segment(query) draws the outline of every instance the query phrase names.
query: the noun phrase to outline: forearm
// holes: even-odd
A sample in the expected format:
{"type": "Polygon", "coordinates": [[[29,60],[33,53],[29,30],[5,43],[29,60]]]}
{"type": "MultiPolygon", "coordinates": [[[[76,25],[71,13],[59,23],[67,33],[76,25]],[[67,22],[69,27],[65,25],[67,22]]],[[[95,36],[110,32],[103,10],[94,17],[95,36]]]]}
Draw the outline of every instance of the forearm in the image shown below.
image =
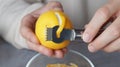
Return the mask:
{"type": "Polygon", "coordinates": [[[0,1],[0,35],[7,41],[13,45],[18,48],[27,48],[26,43],[24,39],[19,32],[20,24],[23,17],[24,16],[29,13],[41,7],[43,5],[40,3],[30,4],[26,2],[23,0],[4,0],[0,1]]]}

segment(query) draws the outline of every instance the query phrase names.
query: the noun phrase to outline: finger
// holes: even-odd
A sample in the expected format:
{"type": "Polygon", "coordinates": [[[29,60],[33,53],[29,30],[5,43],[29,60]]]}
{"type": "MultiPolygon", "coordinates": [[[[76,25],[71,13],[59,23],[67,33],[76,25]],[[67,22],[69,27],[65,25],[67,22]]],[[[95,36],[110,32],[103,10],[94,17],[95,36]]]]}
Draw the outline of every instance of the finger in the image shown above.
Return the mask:
{"type": "Polygon", "coordinates": [[[102,7],[103,8],[98,9],[94,16],[90,22],[87,26],[83,34],[83,41],[87,42],[91,42],[94,38],[99,30],[111,16],[118,10],[118,4],[115,3],[115,2],[111,2],[107,4],[102,7]]]}
{"type": "Polygon", "coordinates": [[[21,34],[25,39],[30,41],[34,43],[39,43],[38,39],[37,38],[34,33],[34,28],[35,22],[34,24],[35,20],[34,17],[30,14],[29,14],[25,16],[22,21],[20,28],[20,32],[21,34]]]}
{"type": "Polygon", "coordinates": [[[37,38],[33,32],[34,31],[29,30],[27,27],[23,27],[21,30],[21,33],[24,38],[29,41],[34,43],[38,44],[39,42],[37,38]]]}
{"type": "Polygon", "coordinates": [[[120,49],[116,51],[116,52],[120,52],[120,49]]]}
{"type": "Polygon", "coordinates": [[[37,19],[36,15],[37,13],[39,17],[39,13],[40,14],[43,12],[50,10],[54,8],[58,8],[56,7],[62,8],[62,5],[58,2],[51,2],[49,3],[44,7],[41,9],[39,9],[30,14],[27,15],[23,18],[21,26],[21,30],[20,31],[23,36],[23,37],[32,42],[32,40],[35,44],[35,42],[38,43],[36,36],[34,34],[34,30],[35,26],[34,28],[35,24],[35,23],[37,19]],[[29,33],[29,34],[28,35],[28,33],[29,33]]]}
{"type": "Polygon", "coordinates": [[[33,50],[45,55],[50,57],[54,55],[53,50],[50,49],[43,46],[39,44],[35,44],[29,41],[27,41],[27,42],[29,49],[33,50]]]}
{"type": "Polygon", "coordinates": [[[68,50],[66,49],[68,48],[63,48],[62,50],[64,54],[66,54],[68,50]]]}
{"type": "Polygon", "coordinates": [[[120,23],[120,17],[118,17],[105,31],[100,35],[92,42],[88,45],[88,48],[90,52],[94,52],[100,50],[101,49],[111,42],[118,38],[119,38],[120,34],[120,25],[119,27],[120,23]]]}
{"type": "Polygon", "coordinates": [[[63,8],[60,2],[55,1],[53,2],[47,2],[49,3],[44,6],[45,7],[40,8],[33,12],[34,17],[39,17],[39,15],[47,11],[52,10],[58,10],[63,11],[63,8]]]}
{"type": "Polygon", "coordinates": [[[110,53],[110,52],[114,52],[120,50],[120,38],[117,39],[111,43],[107,46],[103,48],[103,51],[110,53]]]}
{"type": "Polygon", "coordinates": [[[64,52],[61,50],[55,50],[54,55],[54,57],[59,58],[63,58],[64,56],[64,52]]]}
{"type": "Polygon", "coordinates": [[[48,7],[50,8],[48,9],[56,9],[57,7],[58,10],[62,10],[63,12],[63,7],[60,2],[56,1],[52,1],[54,2],[47,2],[49,3],[45,6],[48,7]]]}

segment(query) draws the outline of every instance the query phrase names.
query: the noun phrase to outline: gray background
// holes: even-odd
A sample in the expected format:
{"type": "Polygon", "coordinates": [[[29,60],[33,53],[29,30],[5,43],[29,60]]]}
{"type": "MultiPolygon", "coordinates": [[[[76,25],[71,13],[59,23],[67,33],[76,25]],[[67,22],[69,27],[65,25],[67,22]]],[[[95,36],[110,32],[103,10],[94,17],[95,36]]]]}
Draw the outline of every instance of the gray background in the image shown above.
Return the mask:
{"type": "MultiPolygon", "coordinates": [[[[0,67],[25,67],[25,66],[27,63],[37,52],[36,52],[29,50],[24,49],[20,50],[17,49],[12,46],[8,43],[7,43],[4,41],[0,39],[0,67]]],[[[71,42],[70,47],[69,45],[69,49],[71,49],[76,50],[80,52],[86,56],[94,63],[95,67],[120,67],[120,54],[119,52],[109,53],[105,53],[101,51],[100,51],[96,53],[90,53],[87,49],[87,44],[86,44],[81,41],[74,41],[76,42],[71,42]]]]}

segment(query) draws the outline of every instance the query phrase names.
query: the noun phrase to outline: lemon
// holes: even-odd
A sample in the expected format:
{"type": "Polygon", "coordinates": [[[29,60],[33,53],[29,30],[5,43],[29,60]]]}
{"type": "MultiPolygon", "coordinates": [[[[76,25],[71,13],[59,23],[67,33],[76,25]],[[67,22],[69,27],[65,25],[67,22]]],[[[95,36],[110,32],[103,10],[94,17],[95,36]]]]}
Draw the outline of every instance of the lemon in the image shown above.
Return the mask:
{"type": "Polygon", "coordinates": [[[47,29],[49,28],[53,29],[54,27],[58,27],[58,28],[55,34],[56,34],[56,37],[59,38],[62,36],[60,35],[64,28],[65,29],[73,29],[71,22],[65,14],[61,11],[50,10],[50,11],[45,12],[39,16],[39,17],[36,23],[35,29],[35,33],[41,44],[42,45],[49,48],[54,49],[61,49],[67,47],[70,42],[69,40],[65,40],[61,42],[55,42],[51,40],[47,40],[47,37],[50,35],[46,33],[48,32],[47,29]]]}

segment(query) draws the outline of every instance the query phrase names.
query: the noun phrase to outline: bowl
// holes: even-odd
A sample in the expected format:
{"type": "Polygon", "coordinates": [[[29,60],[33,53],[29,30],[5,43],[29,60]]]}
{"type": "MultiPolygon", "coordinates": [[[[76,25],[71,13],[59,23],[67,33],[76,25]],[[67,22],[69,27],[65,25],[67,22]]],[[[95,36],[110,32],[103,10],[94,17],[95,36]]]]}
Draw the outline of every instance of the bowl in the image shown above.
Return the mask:
{"type": "Polygon", "coordinates": [[[31,58],[29,62],[27,63],[26,67],[45,67],[49,64],[64,64],[69,65],[71,63],[75,64],[79,67],[94,67],[93,63],[85,56],[82,54],[74,50],[69,50],[67,54],[66,54],[64,58],[60,59],[51,57],[47,57],[47,56],[41,54],[37,54],[31,58]]]}

